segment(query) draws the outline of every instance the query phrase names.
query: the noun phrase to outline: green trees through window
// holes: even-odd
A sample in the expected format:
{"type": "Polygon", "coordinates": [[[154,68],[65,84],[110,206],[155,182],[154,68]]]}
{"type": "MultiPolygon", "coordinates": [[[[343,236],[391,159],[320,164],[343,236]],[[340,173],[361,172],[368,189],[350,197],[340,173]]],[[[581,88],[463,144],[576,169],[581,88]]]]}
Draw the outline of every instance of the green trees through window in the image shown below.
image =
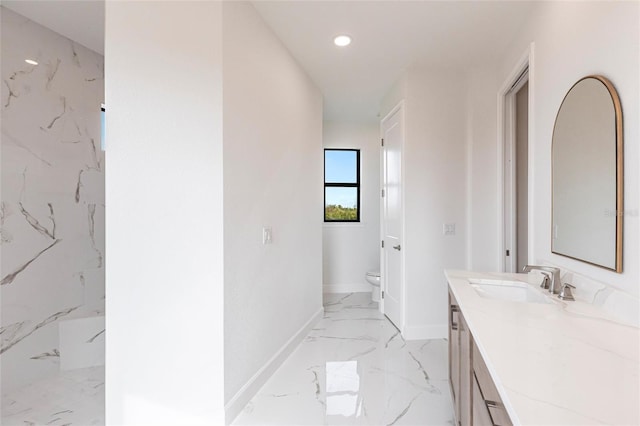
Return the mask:
{"type": "Polygon", "coordinates": [[[358,216],[356,207],[349,208],[338,205],[331,204],[326,206],[325,211],[325,221],[357,221],[358,216]]]}

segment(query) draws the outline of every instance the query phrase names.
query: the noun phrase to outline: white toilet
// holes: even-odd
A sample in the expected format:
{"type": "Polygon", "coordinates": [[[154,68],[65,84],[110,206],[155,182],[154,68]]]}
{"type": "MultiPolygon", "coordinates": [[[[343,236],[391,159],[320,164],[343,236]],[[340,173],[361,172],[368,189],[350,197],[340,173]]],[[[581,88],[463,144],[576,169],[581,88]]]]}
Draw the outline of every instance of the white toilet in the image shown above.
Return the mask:
{"type": "Polygon", "coordinates": [[[380,302],[381,291],[380,286],[380,271],[370,271],[372,272],[367,272],[365,277],[367,282],[369,282],[372,286],[372,300],[376,302],[380,302]]]}

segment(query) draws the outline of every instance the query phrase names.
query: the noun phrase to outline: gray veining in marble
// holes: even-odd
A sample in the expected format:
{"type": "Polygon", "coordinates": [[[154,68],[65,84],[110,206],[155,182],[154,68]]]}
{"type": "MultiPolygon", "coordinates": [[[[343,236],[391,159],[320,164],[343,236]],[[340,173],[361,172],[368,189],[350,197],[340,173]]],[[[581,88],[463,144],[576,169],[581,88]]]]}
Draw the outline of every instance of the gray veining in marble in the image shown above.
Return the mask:
{"type": "Polygon", "coordinates": [[[50,231],[45,227],[40,224],[38,220],[29,213],[25,208],[21,202],[19,202],[18,205],[22,214],[30,225],[38,232],[54,240],[55,240],[55,220],[51,203],[47,203],[50,209],[50,214],[49,218],[52,222],[52,230],[50,231]]]}
{"type": "Polygon", "coordinates": [[[0,280],[0,285],[11,284],[20,273],[22,272],[42,255],[61,241],[62,240],[55,240],[55,241],[42,250],[36,254],[30,259],[20,266],[17,269],[3,277],[1,282],[0,280]]]}
{"type": "Polygon", "coordinates": [[[453,410],[448,385],[447,341],[443,339],[428,341],[405,341],[394,326],[377,309],[377,303],[371,302],[370,293],[325,295],[325,316],[309,333],[298,347],[269,380],[234,421],[236,425],[335,425],[339,424],[358,425],[442,425],[453,424],[453,410]]]}
{"type": "Polygon", "coordinates": [[[104,328],[103,330],[99,332],[87,340],[86,343],[92,343],[100,336],[104,334],[106,330],[104,328]]]}
{"type": "Polygon", "coordinates": [[[9,340],[5,343],[4,338],[2,342],[2,347],[0,347],[0,354],[1,354],[12,348],[14,346],[30,336],[38,330],[43,327],[58,320],[63,317],[69,314],[79,307],[74,307],[53,314],[49,316],[24,333],[20,335],[17,333],[15,333],[13,339],[9,340]]]}
{"type": "Polygon", "coordinates": [[[53,348],[51,352],[46,352],[36,356],[30,358],[33,359],[40,360],[52,358],[59,358],[60,354],[58,350],[58,349],[53,348]]]}

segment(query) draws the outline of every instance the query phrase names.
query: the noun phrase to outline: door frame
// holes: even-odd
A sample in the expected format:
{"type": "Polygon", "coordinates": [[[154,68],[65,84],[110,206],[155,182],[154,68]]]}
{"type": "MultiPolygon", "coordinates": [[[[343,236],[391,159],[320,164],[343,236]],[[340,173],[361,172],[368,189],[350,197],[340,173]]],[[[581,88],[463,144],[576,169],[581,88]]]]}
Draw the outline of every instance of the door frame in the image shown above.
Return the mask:
{"type": "Polygon", "coordinates": [[[529,81],[528,66],[526,66],[518,77],[505,96],[505,121],[504,126],[505,136],[503,162],[502,167],[504,175],[503,186],[504,205],[503,210],[504,216],[504,237],[505,251],[510,250],[509,256],[504,255],[505,272],[517,272],[517,263],[519,254],[518,233],[517,182],[517,128],[516,124],[517,118],[516,101],[519,90],[529,81]]]}
{"type": "Polygon", "coordinates": [[[533,263],[534,231],[533,193],[534,189],[533,171],[534,167],[533,143],[535,139],[534,106],[534,43],[531,43],[516,64],[498,91],[498,105],[497,124],[498,136],[497,151],[498,155],[497,164],[497,201],[498,223],[498,247],[496,267],[498,271],[507,272],[516,272],[517,257],[516,234],[515,162],[515,128],[513,124],[515,120],[515,95],[525,82],[529,82],[528,105],[528,199],[528,263],[533,263]],[[511,247],[510,257],[506,257],[507,246],[511,247]],[[527,78],[521,78],[526,74],[527,78]]]}
{"type": "MultiPolygon", "coordinates": [[[[383,140],[384,136],[384,123],[396,113],[400,112],[400,120],[402,127],[401,154],[401,179],[402,183],[400,188],[402,225],[401,230],[402,234],[400,238],[402,244],[406,249],[405,240],[405,193],[404,189],[405,179],[405,157],[404,153],[405,149],[406,125],[405,117],[404,100],[400,100],[384,117],[380,122],[380,139],[383,140]]],[[[396,324],[402,334],[405,327],[406,321],[406,298],[405,275],[405,250],[400,250],[401,274],[401,281],[400,286],[402,294],[401,297],[401,315],[400,324],[396,324]]],[[[385,250],[390,248],[380,246],[380,277],[381,291],[386,291],[387,284],[386,282],[385,259],[385,250]]],[[[384,200],[381,195],[380,200],[380,240],[383,241],[386,234],[384,200]]],[[[384,159],[384,147],[381,142],[380,151],[380,196],[385,188],[384,183],[385,166],[384,159]]],[[[382,296],[379,305],[379,309],[381,313],[385,314],[385,300],[382,296]]]]}

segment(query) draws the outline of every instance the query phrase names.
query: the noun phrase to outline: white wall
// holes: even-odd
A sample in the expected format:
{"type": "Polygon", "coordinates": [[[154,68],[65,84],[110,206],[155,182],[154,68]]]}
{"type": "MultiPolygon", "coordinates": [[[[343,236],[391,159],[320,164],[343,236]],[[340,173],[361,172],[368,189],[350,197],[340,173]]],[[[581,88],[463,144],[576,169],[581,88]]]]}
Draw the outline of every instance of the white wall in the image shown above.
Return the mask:
{"type": "Polygon", "coordinates": [[[106,415],[108,424],[127,425],[223,424],[224,420],[223,401],[223,297],[222,44],[222,5],[218,2],[106,2],[106,46],[107,164],[107,312],[106,415]]]}
{"type": "Polygon", "coordinates": [[[232,417],[266,376],[262,373],[278,365],[272,358],[291,346],[286,344],[293,338],[301,338],[309,325],[322,311],[322,140],[322,98],[319,91],[249,3],[226,2],[223,7],[224,61],[224,171],[225,281],[225,399],[228,404],[228,416],[232,417]],[[262,244],[262,228],[266,226],[272,227],[273,244],[262,244]]]}
{"type": "Polygon", "coordinates": [[[322,95],[248,3],[190,2],[108,3],[106,35],[108,120],[107,127],[109,174],[106,199],[111,200],[108,227],[108,285],[107,420],[114,424],[222,424],[224,403],[249,397],[266,365],[275,369],[280,351],[321,313],[322,95]],[[273,245],[262,245],[262,226],[273,228],[273,245]]]}
{"type": "Polygon", "coordinates": [[[499,167],[497,163],[497,95],[499,88],[496,64],[487,64],[474,67],[469,73],[467,79],[467,120],[466,129],[467,137],[468,197],[467,201],[468,215],[467,268],[476,271],[499,271],[503,260],[498,256],[498,201],[497,180],[499,167]]]}
{"type": "MultiPolygon", "coordinates": [[[[3,393],[59,372],[61,356],[77,355],[61,350],[58,328],[62,320],[104,314],[104,156],[100,149],[100,105],[104,100],[103,57],[40,25],[3,7],[1,11],[2,101],[1,185],[0,228],[2,256],[1,260],[0,357],[3,393]],[[40,62],[37,66],[24,63],[29,58],[40,62]]],[[[86,346],[104,352],[104,337],[100,336],[86,346]]],[[[85,342],[94,335],[80,332],[80,341],[85,342]]]]}
{"type": "MultiPolygon", "coordinates": [[[[549,263],[608,284],[637,298],[640,292],[638,205],[640,188],[638,176],[639,144],[639,53],[638,49],[640,6],[637,2],[541,2],[506,55],[499,62],[498,71],[494,73],[490,67],[481,77],[470,75],[470,87],[477,88],[470,95],[470,102],[478,113],[486,107],[487,121],[472,124],[471,134],[495,134],[497,102],[497,87],[503,84],[530,43],[534,42],[534,62],[530,79],[531,110],[533,137],[530,141],[531,151],[533,202],[531,206],[533,249],[529,259],[534,263],[549,263]],[[589,74],[601,74],[612,81],[621,98],[624,119],[625,193],[624,238],[624,274],[619,274],[551,253],[550,229],[551,225],[551,141],[556,114],[565,94],[577,80],[589,74]],[[480,88],[485,84],[486,92],[480,88]]],[[[473,200],[472,213],[473,233],[471,238],[472,266],[482,268],[492,263],[486,252],[494,253],[494,263],[498,265],[497,232],[483,232],[482,223],[495,228],[498,214],[496,202],[497,190],[495,171],[499,166],[495,152],[497,146],[491,144],[491,137],[473,139],[473,200]],[[484,251],[483,244],[492,249],[484,251]]]]}
{"type": "Polygon", "coordinates": [[[404,77],[396,84],[382,104],[382,116],[386,115],[395,102],[404,95],[405,105],[404,183],[405,209],[405,232],[403,245],[405,256],[405,337],[412,339],[445,337],[447,332],[447,285],[443,273],[444,269],[465,267],[466,261],[466,135],[465,131],[466,115],[466,97],[464,75],[451,70],[426,69],[414,66],[409,69],[404,77]],[[456,223],[456,236],[443,236],[444,223],[456,223]]]}
{"type": "Polygon", "coordinates": [[[323,127],[323,143],[325,148],[349,148],[360,149],[361,163],[361,180],[360,223],[325,223],[323,230],[323,292],[328,293],[339,293],[363,291],[370,291],[372,286],[365,281],[365,273],[369,271],[380,271],[380,140],[379,123],[366,123],[325,121],[323,127]]]}

